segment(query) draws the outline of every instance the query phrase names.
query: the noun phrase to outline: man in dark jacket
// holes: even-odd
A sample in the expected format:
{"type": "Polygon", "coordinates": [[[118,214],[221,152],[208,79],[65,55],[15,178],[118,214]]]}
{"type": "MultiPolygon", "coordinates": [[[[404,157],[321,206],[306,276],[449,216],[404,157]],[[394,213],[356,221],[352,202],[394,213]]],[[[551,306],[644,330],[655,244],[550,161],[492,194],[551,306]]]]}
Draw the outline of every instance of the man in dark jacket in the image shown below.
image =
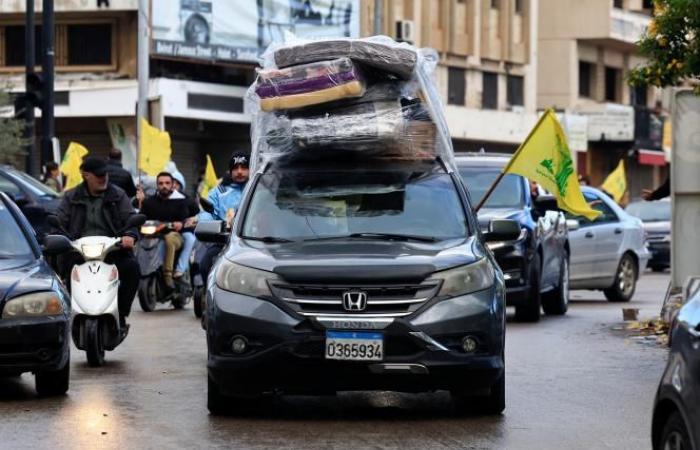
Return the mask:
{"type": "MultiPolygon", "coordinates": [[[[129,315],[137,290],[140,276],[139,267],[133,253],[135,242],[138,237],[138,230],[134,228],[126,229],[126,222],[135,212],[126,194],[121,188],[109,183],[106,161],[96,157],[88,157],[82,162],[81,171],[84,182],[73,189],[66,192],[56,213],[62,228],[57,232],[65,234],[72,240],[87,236],[122,237],[122,249],[111,253],[106,257],[106,262],[116,265],[119,272],[120,282],[118,293],[118,302],[121,321],[125,326],[125,317],[129,315]]],[[[65,257],[60,271],[67,280],[74,265],[82,263],[82,256],[74,252],[65,257]]]]}
{"type": "Polygon", "coordinates": [[[642,199],[649,201],[659,200],[666,197],[670,196],[670,174],[664,183],[655,190],[654,191],[646,189],[642,189],[642,199]]]}
{"type": "Polygon", "coordinates": [[[109,153],[109,158],[107,162],[107,172],[109,176],[109,182],[121,188],[126,193],[129,198],[133,198],[136,194],[136,189],[131,174],[123,168],[121,161],[122,157],[121,150],[114,148],[112,148],[109,153]]]}

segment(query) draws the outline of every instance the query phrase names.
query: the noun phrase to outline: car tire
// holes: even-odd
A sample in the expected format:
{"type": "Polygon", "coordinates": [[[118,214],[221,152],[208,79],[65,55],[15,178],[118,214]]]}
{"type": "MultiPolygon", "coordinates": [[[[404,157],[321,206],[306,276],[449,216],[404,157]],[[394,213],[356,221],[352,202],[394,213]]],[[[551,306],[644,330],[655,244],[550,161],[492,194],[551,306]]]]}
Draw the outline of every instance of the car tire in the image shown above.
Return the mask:
{"type": "Polygon", "coordinates": [[[70,359],[67,359],[64,367],[56,371],[43,371],[35,373],[35,388],[39,396],[44,397],[64,395],[69,390],[70,374],[70,359]]]}
{"type": "Polygon", "coordinates": [[[459,414],[498,415],[502,413],[505,408],[505,370],[496,381],[491,388],[489,394],[485,396],[472,395],[468,394],[463,394],[458,391],[451,391],[452,402],[456,412],[459,414]]]}
{"type": "Polygon", "coordinates": [[[139,302],[141,309],[145,312],[151,312],[155,310],[157,301],[156,296],[156,289],[155,285],[156,281],[155,277],[151,277],[145,278],[140,281],[138,291],[139,302]]]}
{"type": "Polygon", "coordinates": [[[105,364],[105,352],[99,320],[96,318],[89,318],[84,321],[85,331],[85,338],[86,340],[85,347],[88,365],[92,367],[99,367],[105,364]]]}
{"type": "Polygon", "coordinates": [[[650,268],[652,271],[653,272],[663,272],[667,269],[666,268],[665,266],[661,266],[654,265],[650,266],[650,268]]]}
{"type": "Polygon", "coordinates": [[[542,295],[542,306],[546,315],[565,315],[568,309],[569,299],[569,260],[568,255],[565,255],[561,265],[559,283],[557,287],[553,290],[542,295]]]}
{"type": "Polygon", "coordinates": [[[620,260],[615,276],[615,282],[610,288],[603,290],[604,294],[608,301],[613,302],[626,302],[630,301],[634,294],[636,287],[636,283],[638,276],[638,270],[637,265],[634,259],[629,253],[625,253],[620,260]]]}
{"type": "Polygon", "coordinates": [[[681,415],[677,410],[674,413],[670,415],[663,428],[658,442],[654,446],[655,450],[676,449],[691,449],[691,443],[688,429],[681,415]]]}
{"type": "Polygon", "coordinates": [[[214,380],[208,376],[207,403],[207,407],[211,415],[219,416],[220,415],[230,415],[241,414],[251,410],[258,404],[261,396],[253,394],[244,396],[231,396],[223,394],[214,380]]]}
{"type": "Polygon", "coordinates": [[[541,279],[540,275],[541,269],[541,263],[539,253],[535,253],[530,264],[530,274],[529,281],[530,289],[528,297],[525,304],[516,307],[515,316],[517,321],[522,322],[536,322],[540,320],[540,315],[542,300],[540,289],[540,285],[541,279]]]}
{"type": "Polygon", "coordinates": [[[203,307],[202,300],[204,293],[204,286],[199,286],[195,288],[193,296],[193,304],[194,314],[196,318],[202,318],[203,311],[203,307]]]}

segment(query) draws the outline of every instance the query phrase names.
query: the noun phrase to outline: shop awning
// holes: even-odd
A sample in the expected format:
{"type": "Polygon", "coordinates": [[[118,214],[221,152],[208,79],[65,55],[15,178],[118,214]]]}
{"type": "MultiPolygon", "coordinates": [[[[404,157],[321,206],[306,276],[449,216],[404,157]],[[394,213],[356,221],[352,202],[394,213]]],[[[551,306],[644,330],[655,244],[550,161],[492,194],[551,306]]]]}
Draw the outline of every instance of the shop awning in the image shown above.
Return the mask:
{"type": "Polygon", "coordinates": [[[639,164],[645,165],[660,166],[666,166],[666,161],[665,156],[663,151],[652,150],[638,149],[638,160],[639,164]]]}

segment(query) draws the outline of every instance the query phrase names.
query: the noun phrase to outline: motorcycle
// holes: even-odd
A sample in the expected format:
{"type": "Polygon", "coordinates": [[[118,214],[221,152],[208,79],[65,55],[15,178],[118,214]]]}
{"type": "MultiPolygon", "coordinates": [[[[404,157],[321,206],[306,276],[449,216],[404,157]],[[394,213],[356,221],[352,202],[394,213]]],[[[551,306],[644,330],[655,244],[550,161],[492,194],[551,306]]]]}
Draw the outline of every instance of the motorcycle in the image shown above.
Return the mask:
{"type": "MultiPolygon", "coordinates": [[[[93,367],[102,366],[105,360],[105,352],[114,350],[128,335],[129,325],[122,326],[119,319],[118,298],[118,289],[120,282],[119,274],[116,266],[105,262],[106,257],[112,252],[121,249],[121,238],[116,238],[101,236],[90,236],[81,238],[71,242],[73,249],[82,255],[85,262],[73,266],[70,276],[70,283],[72,318],[72,339],[77,348],[86,352],[88,364],[93,367]]],[[[142,215],[134,215],[127,220],[125,229],[140,226],[147,219],[142,215]]],[[[49,224],[60,230],[62,228],[56,216],[49,216],[49,224]]]]}
{"type": "MultiPolygon", "coordinates": [[[[143,311],[148,312],[154,311],[158,303],[166,303],[170,302],[175,309],[182,309],[189,301],[193,295],[196,284],[201,284],[193,274],[198,274],[198,269],[191,264],[189,269],[181,277],[174,279],[175,289],[171,291],[166,286],[162,269],[165,252],[165,245],[164,236],[173,229],[172,222],[146,221],[140,229],[141,237],[138,243],[136,254],[141,273],[141,279],[139,285],[139,302],[143,311]]],[[[180,252],[176,252],[175,259],[176,261],[180,252]]]]}

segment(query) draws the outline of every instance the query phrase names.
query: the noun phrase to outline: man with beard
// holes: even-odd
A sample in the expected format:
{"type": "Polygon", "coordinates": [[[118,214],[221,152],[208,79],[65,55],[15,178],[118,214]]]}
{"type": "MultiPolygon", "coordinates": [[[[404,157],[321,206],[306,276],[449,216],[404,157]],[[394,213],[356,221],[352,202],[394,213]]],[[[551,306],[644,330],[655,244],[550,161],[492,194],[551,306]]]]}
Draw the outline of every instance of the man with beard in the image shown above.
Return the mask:
{"type": "MultiPolygon", "coordinates": [[[[56,213],[62,228],[56,231],[66,235],[69,239],[74,240],[87,236],[122,237],[121,250],[111,252],[107,257],[105,262],[116,265],[119,272],[120,282],[118,293],[118,305],[122,325],[126,325],[125,318],[129,315],[136,293],[140,276],[138,264],[132,252],[139,232],[135,228],[125,229],[126,222],[135,212],[126,194],[121,188],[109,183],[107,163],[102,159],[97,157],[86,157],[80,168],[84,182],[73,189],[66,192],[56,213]]],[[[82,263],[84,258],[78,253],[74,252],[64,256],[60,270],[64,279],[68,280],[74,265],[82,263]]]]}
{"type": "Polygon", "coordinates": [[[172,230],[164,236],[165,244],[165,258],[163,264],[163,272],[165,285],[172,291],[175,287],[173,278],[176,252],[183,247],[184,241],[181,233],[186,228],[191,228],[194,218],[200,210],[193,201],[174,189],[174,179],[172,174],[168,172],[160,172],[156,178],[156,194],[144,199],[140,212],[146,216],[148,220],[154,220],[162,222],[168,222],[172,224],[172,230]]]}

